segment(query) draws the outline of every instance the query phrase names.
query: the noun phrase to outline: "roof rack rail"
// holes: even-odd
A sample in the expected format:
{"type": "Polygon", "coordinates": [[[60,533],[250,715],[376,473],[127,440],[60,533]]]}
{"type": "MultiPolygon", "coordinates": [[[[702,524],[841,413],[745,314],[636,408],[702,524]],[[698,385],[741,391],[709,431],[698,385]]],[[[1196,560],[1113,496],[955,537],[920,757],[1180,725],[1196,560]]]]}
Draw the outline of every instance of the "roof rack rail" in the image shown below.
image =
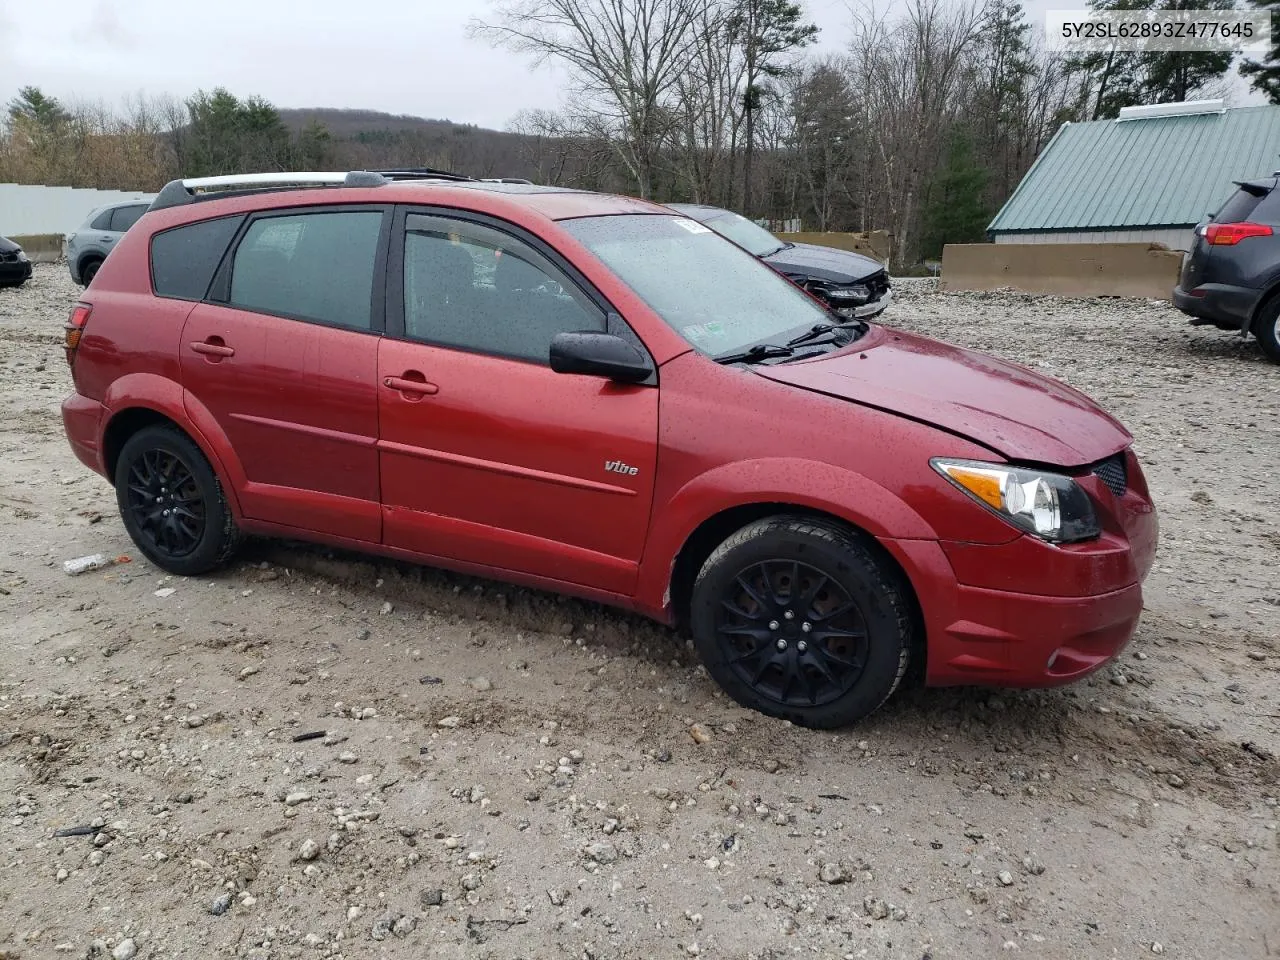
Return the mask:
{"type": "Polygon", "coordinates": [[[526,178],[504,177],[498,178],[482,178],[482,182],[487,182],[513,184],[534,185],[534,182],[526,178]]]}
{"type": "Polygon", "coordinates": [[[327,171],[248,173],[173,180],[166,184],[153,201],[149,209],[156,210],[223,196],[230,193],[279,189],[320,187],[372,187],[385,185],[389,180],[376,172],[356,170],[347,172],[327,171]]]}
{"type": "Polygon", "coordinates": [[[437,179],[460,181],[473,181],[477,178],[466,175],[429,167],[412,167],[408,168],[380,169],[369,172],[380,174],[385,178],[391,180],[437,179]]]}

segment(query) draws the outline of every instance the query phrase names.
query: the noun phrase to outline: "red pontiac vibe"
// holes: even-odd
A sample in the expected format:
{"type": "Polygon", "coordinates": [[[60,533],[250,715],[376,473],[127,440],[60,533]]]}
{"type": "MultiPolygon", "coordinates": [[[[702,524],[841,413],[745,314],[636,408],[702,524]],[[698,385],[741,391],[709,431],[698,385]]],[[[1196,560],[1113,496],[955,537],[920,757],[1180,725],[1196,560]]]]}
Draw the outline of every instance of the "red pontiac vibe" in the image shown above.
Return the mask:
{"type": "Polygon", "coordinates": [[[712,676],[741,704],[812,727],[846,726],[878,708],[907,676],[931,685],[1049,686],[1076,680],[1113,658],[1134,633],[1157,540],[1157,517],[1127,430],[1081,393],[1016,365],[858,320],[844,321],[745,251],[697,222],[638,199],[424,172],[260,175],[171,182],[114,250],[71,313],[65,344],[76,390],[62,405],[66,432],[76,456],[115,485],[123,523],[140,550],[166,572],[197,576],[228,560],[242,534],[308,539],[575,595],[635,610],[688,631],[712,676]]]}

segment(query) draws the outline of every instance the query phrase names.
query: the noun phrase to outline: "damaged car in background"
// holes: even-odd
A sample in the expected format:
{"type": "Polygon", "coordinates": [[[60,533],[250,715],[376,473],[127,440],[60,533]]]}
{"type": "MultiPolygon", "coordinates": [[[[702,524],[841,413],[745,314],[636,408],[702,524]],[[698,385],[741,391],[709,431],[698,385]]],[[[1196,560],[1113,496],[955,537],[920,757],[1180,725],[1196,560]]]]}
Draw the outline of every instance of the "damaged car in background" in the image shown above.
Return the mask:
{"type": "Polygon", "coordinates": [[[784,241],[749,219],[731,211],[707,205],[673,203],[666,206],[703,224],[749,251],[771,267],[826,303],[836,313],[848,319],[867,319],[881,314],[892,301],[891,282],[885,266],[872,258],[853,252],[825,246],[784,241]]]}

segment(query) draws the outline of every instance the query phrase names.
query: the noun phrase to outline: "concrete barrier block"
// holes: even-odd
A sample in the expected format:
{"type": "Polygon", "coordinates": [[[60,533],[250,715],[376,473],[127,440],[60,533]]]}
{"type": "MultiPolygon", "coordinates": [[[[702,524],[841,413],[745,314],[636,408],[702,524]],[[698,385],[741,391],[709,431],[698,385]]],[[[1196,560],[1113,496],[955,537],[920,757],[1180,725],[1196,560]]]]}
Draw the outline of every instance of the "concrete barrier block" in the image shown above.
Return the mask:
{"type": "Polygon", "coordinates": [[[1181,266],[1182,254],[1155,242],[1120,242],[1116,243],[1012,244],[949,244],[944,247],[940,288],[947,291],[1013,289],[1021,292],[1083,297],[1116,296],[1170,300],[1181,266]]]}
{"type": "Polygon", "coordinates": [[[39,263],[45,263],[56,262],[65,257],[65,236],[61,234],[32,235],[12,236],[8,238],[22,247],[30,260],[39,263]]]}

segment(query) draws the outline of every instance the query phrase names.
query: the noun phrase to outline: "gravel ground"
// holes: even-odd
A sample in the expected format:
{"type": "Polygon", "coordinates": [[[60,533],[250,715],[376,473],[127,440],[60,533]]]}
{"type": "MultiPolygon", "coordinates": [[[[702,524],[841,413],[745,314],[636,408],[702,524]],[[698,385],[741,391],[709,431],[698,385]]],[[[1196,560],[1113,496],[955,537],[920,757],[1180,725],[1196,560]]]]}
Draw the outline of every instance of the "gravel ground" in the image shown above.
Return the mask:
{"type": "Polygon", "coordinates": [[[1280,373],[1251,342],[1188,327],[1162,302],[931,293],[930,281],[905,282],[886,322],[997,353],[1062,378],[1094,395],[1133,429],[1161,513],[1163,537],[1140,633],[1112,670],[1065,690],[1014,693],[973,690],[906,692],[860,727],[838,734],[809,732],[739,709],[716,691],[683,643],[661,628],[602,608],[487,582],[291,544],[249,543],[231,568],[203,580],[170,579],[138,558],[117,519],[111,490],[71,457],[56,409],[70,382],[57,342],[75,292],[62,265],[49,265],[23,289],[0,294],[0,957],[475,957],[972,958],[1003,950],[1037,958],[1127,957],[1252,958],[1280,956],[1280,873],[1276,862],[1280,609],[1273,573],[1280,551],[1275,499],[1280,448],[1280,373]],[[133,563],[71,578],[60,561],[93,552],[133,555],[133,563]]]}

